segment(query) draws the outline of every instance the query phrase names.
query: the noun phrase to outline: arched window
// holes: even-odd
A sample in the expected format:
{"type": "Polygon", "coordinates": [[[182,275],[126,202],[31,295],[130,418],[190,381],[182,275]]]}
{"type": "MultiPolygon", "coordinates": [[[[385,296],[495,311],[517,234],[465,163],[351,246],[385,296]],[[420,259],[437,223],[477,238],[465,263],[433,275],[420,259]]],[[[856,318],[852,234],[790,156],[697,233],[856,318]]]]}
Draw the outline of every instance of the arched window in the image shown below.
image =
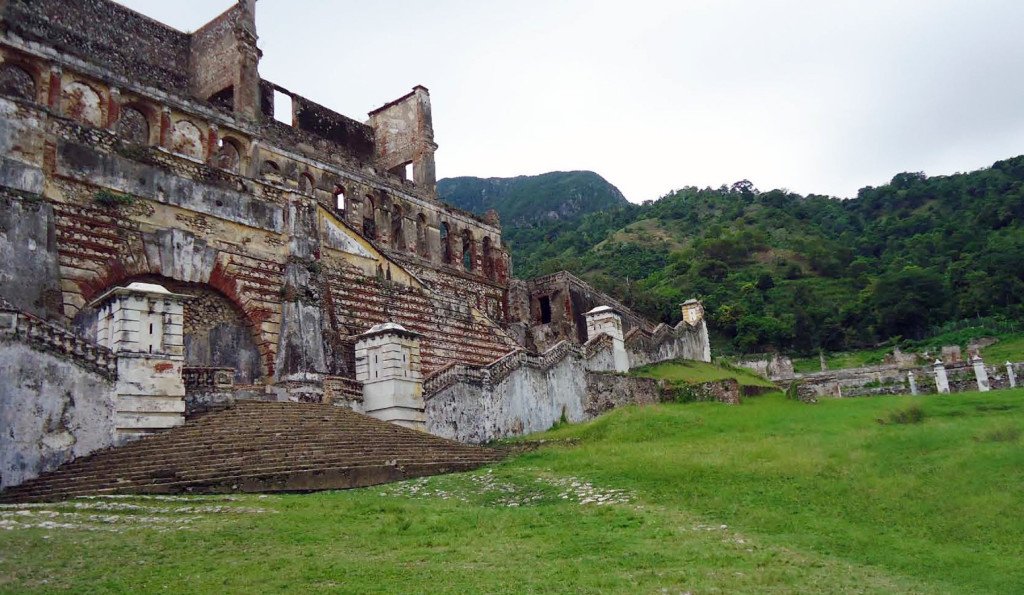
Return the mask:
{"type": "Polygon", "coordinates": [[[336,185],[333,192],[335,208],[340,212],[344,212],[346,207],[345,198],[346,200],[344,187],[340,185],[336,185]]]}
{"type": "Polygon", "coordinates": [[[407,246],[403,228],[404,218],[403,208],[396,203],[392,208],[391,219],[391,239],[393,247],[400,250],[405,250],[407,246]]]}
{"type": "Polygon", "coordinates": [[[427,237],[427,230],[428,226],[426,218],[423,213],[419,213],[416,220],[416,248],[417,252],[420,256],[427,257],[429,256],[429,249],[427,237]]]}
{"type": "Polygon", "coordinates": [[[494,271],[492,249],[492,242],[490,236],[483,238],[482,247],[482,264],[483,274],[489,279],[494,280],[494,271]]]}
{"type": "Polygon", "coordinates": [[[171,147],[172,151],[197,159],[203,159],[204,150],[203,147],[203,136],[199,128],[194,124],[186,120],[179,120],[173,127],[171,138],[171,147]]]}
{"type": "Polygon", "coordinates": [[[475,250],[475,245],[470,231],[467,229],[462,231],[462,243],[463,257],[462,262],[464,270],[469,272],[474,270],[475,250]]]}
{"type": "Polygon", "coordinates": [[[271,160],[264,160],[260,168],[260,173],[264,178],[271,177],[275,177],[280,178],[280,168],[277,163],[271,160]]]}
{"type": "Polygon", "coordinates": [[[450,228],[448,222],[442,222],[440,228],[440,236],[442,251],[442,263],[451,264],[451,245],[450,228]]]}
{"type": "Polygon", "coordinates": [[[117,124],[117,131],[120,137],[130,143],[141,145],[148,145],[150,142],[150,125],[147,116],[140,110],[134,107],[126,106],[121,108],[120,118],[117,124]]]}
{"type": "Polygon", "coordinates": [[[238,173],[240,162],[240,151],[238,143],[235,140],[227,138],[221,138],[218,142],[219,144],[217,153],[214,160],[214,165],[219,168],[234,173],[238,173]]]}
{"type": "Polygon", "coordinates": [[[315,181],[312,175],[307,173],[300,174],[298,182],[299,186],[299,191],[306,194],[312,194],[315,187],[315,181]]]}
{"type": "Polygon", "coordinates": [[[86,84],[79,82],[73,82],[64,87],[62,94],[62,108],[65,115],[78,122],[89,126],[98,127],[103,124],[103,111],[101,98],[99,93],[86,84]]]}
{"type": "Polygon", "coordinates": [[[11,96],[31,101],[37,101],[37,89],[35,80],[31,74],[25,69],[13,64],[3,64],[0,68],[0,93],[11,96]]]}

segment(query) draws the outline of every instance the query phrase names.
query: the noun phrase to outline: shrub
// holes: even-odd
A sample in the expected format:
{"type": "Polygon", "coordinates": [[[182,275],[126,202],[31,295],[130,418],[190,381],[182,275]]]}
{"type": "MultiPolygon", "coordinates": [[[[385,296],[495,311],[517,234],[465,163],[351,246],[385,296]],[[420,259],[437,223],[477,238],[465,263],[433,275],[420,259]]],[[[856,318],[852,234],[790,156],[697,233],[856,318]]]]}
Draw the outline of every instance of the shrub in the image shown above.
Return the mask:
{"type": "Polygon", "coordinates": [[[894,411],[888,414],[887,419],[879,419],[878,422],[883,425],[896,424],[915,424],[923,422],[926,416],[924,411],[921,406],[915,404],[903,410],[894,411]]]}
{"type": "Polygon", "coordinates": [[[106,207],[112,208],[124,205],[129,205],[133,204],[134,200],[131,196],[116,193],[106,190],[99,190],[94,197],[94,201],[99,204],[106,207]]]}
{"type": "Polygon", "coordinates": [[[984,442],[1017,442],[1024,433],[1019,427],[1013,426],[1009,426],[992,430],[983,435],[980,439],[975,439],[984,442]]]}

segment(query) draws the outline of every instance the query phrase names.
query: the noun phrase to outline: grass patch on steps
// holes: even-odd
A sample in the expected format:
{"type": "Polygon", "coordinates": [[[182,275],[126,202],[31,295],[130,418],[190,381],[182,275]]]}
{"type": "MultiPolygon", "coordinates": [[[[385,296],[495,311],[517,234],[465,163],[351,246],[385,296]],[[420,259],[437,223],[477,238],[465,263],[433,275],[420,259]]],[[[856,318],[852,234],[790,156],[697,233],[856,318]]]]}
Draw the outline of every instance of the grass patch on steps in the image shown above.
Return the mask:
{"type": "Polygon", "coordinates": [[[691,383],[700,383],[735,378],[741,386],[756,386],[770,388],[775,388],[771,382],[746,369],[727,365],[722,365],[689,360],[676,360],[643,367],[630,371],[631,375],[658,379],[691,383]]]}
{"type": "Polygon", "coordinates": [[[90,499],[58,504],[0,507],[0,592],[179,593],[872,593],[1020,593],[1024,582],[1024,456],[1024,390],[937,396],[846,399],[807,405],[771,395],[733,407],[710,403],[620,409],[587,424],[565,426],[540,436],[548,445],[488,469],[343,492],[258,496],[90,499]],[[923,412],[919,423],[877,423],[916,407],[923,412]]]}

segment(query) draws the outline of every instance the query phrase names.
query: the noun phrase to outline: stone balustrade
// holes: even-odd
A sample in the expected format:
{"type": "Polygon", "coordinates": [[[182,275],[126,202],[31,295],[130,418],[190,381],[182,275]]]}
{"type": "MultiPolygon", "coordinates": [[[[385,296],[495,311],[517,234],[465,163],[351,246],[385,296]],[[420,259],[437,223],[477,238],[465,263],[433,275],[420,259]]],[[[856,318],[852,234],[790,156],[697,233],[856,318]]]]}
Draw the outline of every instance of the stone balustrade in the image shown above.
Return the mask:
{"type": "Polygon", "coordinates": [[[182,375],[186,390],[205,389],[230,389],[234,384],[234,368],[228,367],[200,367],[186,366],[182,368],[182,375]]]}
{"type": "Polygon", "coordinates": [[[26,313],[4,306],[0,311],[0,336],[22,341],[40,350],[66,359],[79,366],[96,373],[105,378],[112,380],[117,378],[117,356],[110,350],[76,335],[70,331],[26,313]]]}
{"type": "Polygon", "coordinates": [[[547,371],[572,355],[582,358],[585,350],[575,346],[572,342],[562,340],[541,355],[534,355],[524,350],[516,350],[485,366],[468,366],[461,364],[449,364],[439,369],[424,380],[424,398],[428,399],[439,392],[457,383],[462,383],[489,388],[508,378],[516,370],[526,367],[547,371]]]}

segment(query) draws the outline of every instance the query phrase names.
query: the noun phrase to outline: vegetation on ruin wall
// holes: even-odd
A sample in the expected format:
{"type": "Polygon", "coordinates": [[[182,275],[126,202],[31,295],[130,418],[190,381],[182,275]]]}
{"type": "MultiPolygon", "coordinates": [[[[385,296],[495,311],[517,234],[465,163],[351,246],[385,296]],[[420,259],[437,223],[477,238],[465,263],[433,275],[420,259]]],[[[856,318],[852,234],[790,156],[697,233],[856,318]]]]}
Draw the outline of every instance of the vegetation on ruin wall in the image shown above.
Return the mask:
{"type": "Polygon", "coordinates": [[[518,276],[526,277],[568,269],[651,317],[672,323],[679,319],[678,303],[696,295],[704,300],[718,352],[755,352],[773,348],[795,353],[851,350],[889,340],[918,340],[941,331],[941,325],[986,317],[1019,332],[1024,315],[1024,166],[1024,157],[1017,157],[971,173],[934,177],[916,173],[898,174],[887,186],[863,188],[854,199],[842,200],[816,195],[803,196],[782,190],[760,192],[747,181],[715,189],[684,188],[652,202],[593,213],[577,219],[505,227],[505,238],[512,248],[518,276]]]}
{"type": "Polygon", "coordinates": [[[412,593],[1019,593],[1024,584],[1022,491],[1024,487],[1024,390],[983,394],[831,400],[808,406],[773,394],[733,406],[710,403],[620,409],[588,424],[564,427],[543,436],[548,446],[516,457],[493,469],[359,490],[305,495],[240,496],[236,499],[101,500],[0,511],[0,592],[180,593],[291,592],[412,593]],[[50,524],[30,530],[16,524],[50,524]]]}

